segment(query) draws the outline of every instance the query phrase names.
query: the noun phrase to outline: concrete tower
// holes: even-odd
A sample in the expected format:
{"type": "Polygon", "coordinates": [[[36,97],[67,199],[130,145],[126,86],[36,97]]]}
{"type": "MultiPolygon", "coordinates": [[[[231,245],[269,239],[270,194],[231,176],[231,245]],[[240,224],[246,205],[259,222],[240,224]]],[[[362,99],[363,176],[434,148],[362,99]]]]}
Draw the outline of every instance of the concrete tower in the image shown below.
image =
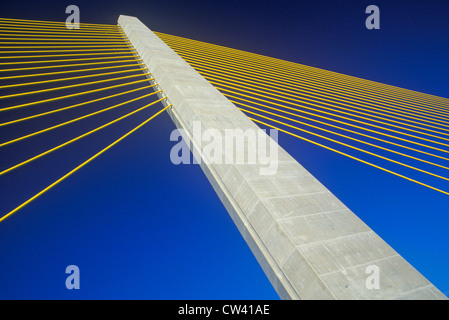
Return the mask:
{"type": "MultiPolygon", "coordinates": [[[[173,107],[168,111],[177,128],[184,129],[191,142],[191,150],[202,157],[201,167],[274,287],[282,299],[445,299],[446,297],[376,234],[292,157],[276,143],[275,147],[278,157],[276,173],[267,175],[260,174],[263,164],[215,163],[202,154],[202,145],[193,131],[194,122],[200,122],[202,131],[213,129],[223,133],[227,130],[259,130],[254,123],[149,29],[135,17],[120,16],[118,22],[173,107]],[[379,289],[370,285],[371,277],[379,270],[379,289]]],[[[223,159],[229,155],[221,154],[223,159]]],[[[251,148],[246,142],[245,148],[251,148]]]]}

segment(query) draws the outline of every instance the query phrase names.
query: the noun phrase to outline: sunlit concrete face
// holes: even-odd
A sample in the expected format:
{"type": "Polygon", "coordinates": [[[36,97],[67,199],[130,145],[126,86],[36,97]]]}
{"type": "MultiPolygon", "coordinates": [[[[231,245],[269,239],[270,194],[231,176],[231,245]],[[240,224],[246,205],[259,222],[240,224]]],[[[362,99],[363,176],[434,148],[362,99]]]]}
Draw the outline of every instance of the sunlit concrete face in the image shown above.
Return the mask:
{"type": "MultiPolygon", "coordinates": [[[[135,17],[120,16],[118,23],[173,106],[169,112],[177,127],[184,130],[189,139],[192,152],[202,158],[201,167],[274,287],[282,299],[445,299],[446,297],[376,234],[282,148],[276,144],[276,170],[270,174],[261,174],[261,169],[266,164],[256,163],[237,163],[232,161],[213,163],[203,152],[204,145],[193,132],[194,122],[200,122],[202,132],[213,129],[221,132],[224,141],[226,130],[259,130],[256,125],[215,88],[135,17]]],[[[228,156],[226,148],[222,148],[220,156],[224,159],[228,156]]]]}

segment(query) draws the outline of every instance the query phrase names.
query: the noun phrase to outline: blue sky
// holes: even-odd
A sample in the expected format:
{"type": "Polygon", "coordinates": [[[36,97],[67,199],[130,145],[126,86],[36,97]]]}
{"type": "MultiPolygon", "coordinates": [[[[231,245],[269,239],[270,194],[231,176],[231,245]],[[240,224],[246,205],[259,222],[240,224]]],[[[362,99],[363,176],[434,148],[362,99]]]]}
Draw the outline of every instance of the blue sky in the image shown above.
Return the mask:
{"type": "MultiPolygon", "coordinates": [[[[175,127],[165,113],[66,181],[0,225],[0,298],[119,299],[277,299],[276,294],[199,167],[194,165],[174,166],[170,161],[170,133],[175,127]],[[73,263],[81,270],[81,289],[69,291],[65,287],[65,268],[73,263]]],[[[449,63],[447,59],[449,51],[449,3],[445,1],[203,1],[129,1],[66,2],[62,1],[14,2],[0,4],[1,17],[61,21],[65,20],[65,6],[76,3],[81,9],[81,22],[115,24],[119,14],[135,15],[153,30],[249,51],[449,98],[449,63]],[[365,28],[365,7],[371,4],[379,5],[381,13],[381,29],[369,31],[365,28]]],[[[449,238],[448,197],[280,133],[279,143],[397,251],[448,296],[449,292],[449,238]]],[[[111,131],[90,142],[90,148],[78,146],[75,151],[53,156],[39,168],[32,167],[0,181],[2,193],[1,207],[9,208],[89,156],[111,131]]],[[[5,167],[10,154],[2,153],[1,164],[5,167]]],[[[125,123],[131,126],[138,118],[125,123]]]]}

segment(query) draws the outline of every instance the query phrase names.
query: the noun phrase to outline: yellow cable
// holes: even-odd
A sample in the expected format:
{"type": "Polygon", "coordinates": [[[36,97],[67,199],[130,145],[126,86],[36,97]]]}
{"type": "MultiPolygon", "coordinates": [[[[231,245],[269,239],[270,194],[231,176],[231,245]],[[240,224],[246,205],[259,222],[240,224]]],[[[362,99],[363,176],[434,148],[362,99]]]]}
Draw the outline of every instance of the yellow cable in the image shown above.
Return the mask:
{"type": "Polygon", "coordinates": [[[337,91],[322,87],[307,85],[302,82],[296,82],[285,80],[286,79],[281,80],[273,74],[273,76],[269,76],[266,72],[251,72],[248,67],[247,69],[235,64],[213,63],[210,62],[215,60],[209,57],[208,59],[195,57],[194,59],[181,55],[194,69],[198,71],[201,75],[211,73],[227,74],[232,75],[236,78],[245,79],[257,79],[261,81],[266,81],[267,76],[278,87],[294,89],[303,92],[314,92],[312,94],[335,97],[344,97],[343,101],[349,102],[353,101],[357,102],[362,101],[370,103],[374,106],[387,110],[396,110],[405,114],[421,114],[425,115],[429,114],[444,115],[448,116],[449,112],[436,112],[426,111],[424,112],[416,111],[416,109],[421,110],[421,108],[412,109],[407,104],[397,103],[395,104],[387,103],[377,100],[369,99],[364,96],[358,96],[350,95],[341,91],[337,91]],[[403,109],[413,111],[413,112],[404,111],[403,109]],[[239,77],[234,75],[236,74],[242,75],[239,77]],[[385,107],[378,105],[378,103],[385,106],[385,107]],[[229,72],[226,70],[233,70],[229,72]],[[237,70],[242,70],[241,72],[237,70]]]}
{"type": "Polygon", "coordinates": [[[0,69],[0,72],[25,71],[33,70],[50,69],[66,67],[73,67],[84,66],[93,65],[106,64],[110,64],[126,62],[131,62],[142,61],[140,60],[132,59],[128,59],[126,60],[110,61],[100,62],[84,63],[78,64],[58,65],[46,66],[23,68],[4,69],[0,69]]]}
{"type": "MultiPolygon", "coordinates": [[[[240,105],[251,108],[270,115],[278,117],[301,124],[316,129],[338,136],[364,144],[369,146],[400,155],[401,156],[405,157],[445,169],[449,171],[449,167],[448,167],[432,162],[419,158],[403,153],[371,143],[355,138],[342,134],[313,125],[271,112],[257,108],[238,103],[240,105]]],[[[417,168],[411,167],[414,169],[431,175],[449,181],[449,178],[442,177],[426,171],[417,168]]],[[[244,112],[250,113],[254,115],[260,116],[259,114],[249,111],[244,108],[238,108],[244,112]]],[[[382,158],[385,160],[391,161],[397,164],[406,165],[396,162],[393,160],[386,158],[382,158]]],[[[267,117],[266,119],[277,121],[267,117]]],[[[306,130],[305,132],[315,135],[306,130]]],[[[362,152],[368,152],[363,150],[362,152]]],[[[302,130],[301,128],[297,130],[302,130]]],[[[350,146],[345,144],[344,144],[346,146],[350,146]]],[[[319,137],[323,136],[318,135],[319,137]]],[[[297,128],[293,126],[295,129],[297,128]]],[[[361,151],[362,149],[358,150],[361,151]]]]}
{"type": "MultiPolygon", "coordinates": [[[[349,129],[318,120],[294,113],[269,106],[259,103],[240,98],[236,98],[265,108],[266,108],[287,114],[300,118],[318,123],[334,128],[345,131],[368,138],[399,147],[419,153],[438,158],[444,160],[449,161],[449,159],[435,154],[426,152],[418,149],[413,148],[400,144],[396,143],[373,136],[349,129]]],[[[267,112],[266,111],[243,103],[235,100],[230,99],[231,102],[245,107],[255,109],[263,112],[267,112]]],[[[343,124],[347,124],[347,123],[325,117],[322,118],[343,124]]],[[[229,94],[228,97],[232,97],[229,94]]],[[[367,130],[370,132],[372,130],[367,130]]],[[[404,139],[404,141],[409,141],[404,139]]]]}
{"type": "MultiPolygon", "coordinates": [[[[408,165],[404,163],[385,157],[377,154],[351,145],[319,134],[297,127],[259,114],[255,113],[251,111],[245,110],[245,112],[250,113],[259,117],[287,126],[306,133],[344,146],[379,158],[417,171],[445,180],[449,181],[449,178],[435,174],[425,170],[420,169],[416,167],[408,165]]],[[[327,130],[321,129],[325,131],[327,130]]]]}
{"type": "MultiPolygon", "coordinates": [[[[256,93],[253,91],[259,91],[257,90],[250,91],[242,89],[237,89],[234,87],[220,84],[217,88],[218,88],[222,91],[226,91],[230,92],[244,96],[244,95],[231,90],[225,89],[225,87],[240,91],[253,94],[262,97],[276,101],[283,102],[302,108],[307,109],[345,119],[355,122],[364,124],[370,126],[380,128],[384,130],[415,138],[422,140],[449,147],[449,144],[444,143],[413,135],[399,131],[383,127],[369,123],[357,120],[353,118],[348,118],[337,114],[331,113],[302,105],[292,102],[288,102],[277,98],[264,95],[265,94],[256,93]]],[[[449,140],[442,137],[429,134],[417,131],[412,129],[404,128],[395,125],[383,123],[384,122],[367,119],[370,121],[385,124],[389,126],[398,128],[428,136],[434,137],[443,140],[449,140]]],[[[309,105],[324,109],[330,109],[325,107],[308,102],[297,100],[296,101],[309,105]]],[[[359,116],[355,117],[364,119],[366,118],[359,116]]],[[[347,114],[346,112],[339,111],[340,113],[347,114]]],[[[295,99],[287,98],[291,100],[295,101],[295,99]]],[[[217,85],[217,84],[211,81],[211,83],[217,85]]],[[[299,108],[295,110],[300,111],[299,108]]]]}
{"type": "Polygon", "coordinates": [[[106,60],[124,58],[128,58],[135,57],[135,56],[131,54],[131,55],[116,56],[104,57],[86,58],[66,59],[54,59],[46,60],[34,61],[30,61],[10,62],[0,63],[0,65],[10,65],[31,64],[49,63],[70,62],[85,61],[106,60]]]}
{"type": "Polygon", "coordinates": [[[145,106],[128,113],[99,127],[96,128],[85,133],[57,146],[39,154],[31,158],[13,166],[0,172],[0,176],[10,172],[20,167],[40,158],[50,153],[60,149],[91,134],[111,125],[138,112],[167,98],[161,98],[145,106]]]}
{"type": "MultiPolygon", "coordinates": [[[[270,65],[264,67],[260,65],[259,61],[257,65],[249,64],[250,68],[257,69],[271,70],[271,72],[276,72],[276,74],[282,74],[285,78],[290,79],[295,79],[299,78],[306,79],[315,79],[311,82],[316,82],[317,77],[313,75],[305,76],[303,72],[294,74],[292,72],[290,77],[288,72],[287,75],[281,70],[275,68],[270,65]]],[[[353,90],[350,86],[343,84],[338,84],[337,82],[329,80],[321,80],[317,82],[319,82],[320,86],[333,87],[339,87],[341,91],[349,91],[353,90]],[[324,83],[328,83],[328,85],[322,84],[324,83]]],[[[167,43],[179,54],[184,58],[187,59],[188,57],[193,55],[198,56],[191,52],[192,48],[179,47],[178,45],[174,45],[169,42],[167,43]],[[187,55],[183,53],[181,52],[188,52],[187,55]]],[[[357,94],[362,94],[363,95],[362,91],[367,92],[368,95],[371,96],[383,97],[384,100],[396,100],[399,98],[392,98],[392,96],[383,94],[382,95],[376,94],[371,88],[363,90],[359,89],[358,90],[357,94]]],[[[244,63],[246,62],[240,58],[232,59],[236,61],[234,62],[240,65],[248,67],[248,63],[244,63]]],[[[207,53],[204,57],[204,59],[209,60],[213,59],[214,54],[207,53]]],[[[229,59],[223,59],[223,54],[217,53],[217,59],[228,61],[229,59]]],[[[407,102],[410,103],[410,97],[407,97],[407,102]]],[[[403,96],[400,100],[404,100],[403,96]]],[[[414,104],[418,103],[415,100],[414,104]]]]}
{"type": "MultiPolygon", "coordinates": [[[[90,47],[88,46],[83,46],[86,45],[90,45],[93,43],[91,42],[69,42],[71,41],[63,42],[45,42],[39,41],[35,42],[27,41],[20,41],[16,42],[0,42],[1,47],[3,48],[7,48],[2,45],[31,45],[31,44],[36,45],[44,45],[48,44],[53,45],[62,45],[55,48],[64,47],[68,47],[66,46],[61,46],[66,44],[75,45],[75,44],[78,46],[70,46],[75,48],[80,46],[78,45],[84,45],[81,47],[90,47]]],[[[128,45],[121,44],[124,42],[120,41],[116,41],[118,42],[111,42],[114,44],[106,45],[96,45],[92,47],[124,47],[128,45]]]]}
{"type": "Polygon", "coordinates": [[[87,49],[67,50],[26,50],[6,51],[0,51],[1,54],[20,53],[49,53],[68,52],[109,52],[111,51],[119,53],[120,51],[120,54],[126,52],[133,52],[136,50],[131,50],[128,48],[113,48],[109,49],[87,49]]]}
{"type": "Polygon", "coordinates": [[[123,73],[133,72],[145,70],[149,70],[146,68],[140,68],[136,69],[132,69],[122,70],[104,73],[99,73],[73,77],[55,79],[39,81],[34,82],[22,83],[14,84],[10,85],[0,86],[0,89],[11,88],[25,86],[35,85],[42,84],[46,84],[50,83],[67,81],[96,77],[116,74],[123,73]]]}
{"type": "MultiPolygon", "coordinates": [[[[321,115],[305,111],[301,111],[301,113],[307,114],[328,120],[346,125],[377,134],[409,143],[417,145],[438,151],[445,153],[449,153],[449,151],[447,150],[431,146],[421,143],[415,141],[409,140],[382,132],[362,127],[346,122],[341,121],[334,119],[325,117],[321,115]]],[[[299,111],[295,108],[287,106],[274,102],[261,99],[256,97],[250,96],[224,89],[226,91],[255,100],[274,105],[276,105],[290,110],[299,111]]],[[[222,94],[226,96],[251,103],[255,103],[255,102],[244,99],[240,97],[236,97],[226,93],[222,94]]],[[[350,119],[350,121],[361,122],[354,120],[350,119]]],[[[330,114],[325,112],[324,112],[326,114],[330,114]]],[[[374,125],[373,125],[375,127],[379,127],[374,125]]]]}
{"type": "Polygon", "coordinates": [[[6,219],[15,213],[46,192],[64,180],[83,167],[105,152],[143,126],[150,121],[169,108],[172,105],[168,105],[168,106],[159,111],[127,133],[112,143],[78,166],[60,178],[38,193],[14,209],[0,218],[0,223],[6,219]]]}
{"type": "MultiPolygon", "coordinates": [[[[214,81],[209,82],[214,83],[215,80],[221,83],[233,84],[237,83],[243,85],[235,85],[238,87],[246,87],[244,88],[252,87],[266,90],[264,91],[272,93],[277,96],[281,95],[291,97],[296,97],[308,101],[314,101],[320,103],[324,105],[334,107],[330,109],[336,108],[348,111],[353,113],[360,114],[379,119],[415,128],[445,135],[449,135],[449,134],[429,129],[395,120],[393,120],[383,117],[370,114],[363,111],[351,110],[356,107],[340,102],[335,102],[331,100],[303,93],[291,94],[287,92],[295,92],[290,90],[283,89],[283,91],[273,89],[269,86],[252,84],[247,81],[240,81],[222,77],[218,75],[207,76],[202,76],[208,80],[213,79],[214,81]],[[335,105],[327,103],[328,102],[335,103],[335,105]],[[337,105],[345,106],[344,108],[337,105]],[[221,79],[227,79],[228,81],[221,79]],[[316,101],[314,100],[322,100],[320,101],[316,101]],[[310,98],[303,98],[308,97],[310,98]]],[[[445,129],[437,126],[421,123],[425,122],[437,124],[441,126],[449,128],[449,125],[442,124],[426,120],[420,120],[423,122],[404,119],[406,121],[417,124],[449,132],[449,129],[445,129]]],[[[368,112],[385,115],[381,112],[368,110],[368,112]]],[[[399,119],[397,116],[389,115],[385,116],[395,119],[399,119]]],[[[298,101],[295,98],[290,100],[298,101]]],[[[338,109],[334,111],[341,112],[338,109]]]]}
{"type": "MultiPolygon", "coordinates": [[[[288,84],[290,88],[301,88],[303,92],[315,92],[320,93],[324,92],[329,95],[337,97],[338,96],[343,97],[347,100],[356,101],[368,101],[377,105],[378,103],[391,107],[382,109],[395,109],[407,113],[409,113],[402,110],[412,111],[408,114],[428,114],[449,115],[449,112],[445,112],[438,108],[428,107],[421,107],[409,101],[408,104],[398,102],[388,99],[377,98],[377,100],[370,98],[366,98],[369,96],[359,93],[350,93],[350,91],[342,89],[332,89],[331,86],[325,86],[314,84],[314,81],[302,80],[304,81],[292,81],[282,77],[278,76],[274,73],[263,72],[265,79],[269,76],[270,80],[274,80],[275,83],[280,84],[288,84]]],[[[220,73],[226,73],[222,70],[227,70],[231,69],[233,73],[238,73],[249,77],[249,74],[254,75],[255,73],[250,71],[253,69],[257,71],[257,69],[241,65],[229,64],[220,63],[221,67],[219,65],[211,63],[212,59],[210,58],[199,59],[206,61],[205,63],[198,62],[198,58],[189,58],[178,51],[178,54],[201,74],[205,74],[205,70],[215,70],[220,69],[220,73]],[[246,72],[239,72],[236,70],[243,70],[246,72]]],[[[278,85],[284,87],[288,87],[284,85],[278,85]]]]}
{"type": "MultiPolygon", "coordinates": [[[[131,82],[127,82],[107,87],[80,92],[63,96],[60,96],[43,100],[35,101],[18,105],[10,107],[7,109],[11,110],[19,108],[26,107],[38,104],[60,100],[79,96],[83,95],[102,91],[120,87],[139,83],[147,82],[155,79],[153,78],[149,78],[151,79],[145,79],[131,82]]],[[[5,110],[4,109],[0,109],[0,112],[5,110]]]]}
{"type": "Polygon", "coordinates": [[[94,68],[82,69],[68,70],[56,72],[44,73],[29,74],[21,75],[14,76],[0,77],[0,81],[1,80],[15,79],[32,77],[49,76],[72,73],[87,72],[92,71],[105,70],[118,68],[133,67],[138,66],[142,66],[146,65],[143,63],[139,63],[141,64],[130,64],[113,66],[103,67],[94,68]]]}
{"type": "Polygon", "coordinates": [[[153,95],[162,92],[162,90],[161,90],[150,93],[151,94],[146,94],[130,100],[114,105],[86,115],[64,122],[42,130],[37,131],[32,133],[15,139],[0,143],[0,148],[26,139],[46,132],[59,128],[72,123],[76,122],[101,113],[114,109],[127,104],[153,95]]]}
{"type": "Polygon", "coordinates": [[[19,31],[24,34],[29,33],[33,33],[38,30],[41,33],[52,32],[60,34],[84,35],[101,35],[105,36],[114,35],[115,37],[119,33],[115,31],[97,30],[90,29],[74,30],[66,30],[58,28],[42,28],[38,29],[34,28],[30,28],[19,26],[10,27],[6,28],[0,23],[0,32],[19,31]]]}
{"type": "Polygon", "coordinates": [[[226,52],[232,52],[233,54],[251,58],[271,65],[276,64],[276,69],[285,68],[286,62],[289,66],[286,70],[295,71],[300,70],[303,72],[313,72],[315,76],[323,74],[328,77],[329,75],[333,76],[333,79],[345,80],[349,83],[359,83],[368,84],[371,88],[376,87],[380,87],[388,89],[390,94],[399,90],[408,95],[412,94],[428,98],[433,99],[437,98],[437,100],[447,103],[447,99],[406,89],[396,87],[351,76],[343,75],[338,73],[290,62],[283,60],[260,55],[225,47],[219,46],[197,41],[164,34],[156,33],[158,35],[163,37],[165,42],[166,40],[171,39],[179,43],[180,42],[188,43],[191,47],[194,45],[212,50],[220,51],[221,53],[226,52]]]}
{"type": "MultiPolygon", "coordinates": [[[[45,37],[53,37],[57,38],[61,37],[76,38],[86,39],[97,38],[104,39],[104,34],[94,35],[90,34],[84,35],[76,35],[59,32],[46,32],[36,31],[34,32],[30,31],[26,33],[20,32],[22,31],[10,30],[1,30],[0,32],[7,32],[5,33],[0,33],[0,36],[17,36],[21,38],[24,37],[28,36],[45,37]]],[[[113,36],[108,36],[107,39],[124,39],[122,38],[124,37],[115,35],[113,36]]]]}
{"type": "MultiPolygon", "coordinates": [[[[29,91],[20,93],[7,95],[3,96],[0,96],[0,99],[4,99],[9,98],[22,96],[41,93],[54,91],[67,89],[90,85],[94,84],[98,84],[108,82],[127,79],[144,76],[146,75],[150,75],[150,73],[141,73],[143,74],[132,75],[120,77],[109,79],[95,81],[65,86],[60,87],[56,87],[45,89],[33,91],[29,91]]],[[[14,109],[17,107],[7,107],[5,108],[1,108],[0,111],[4,111],[14,109]]]]}
{"type": "MultiPolygon", "coordinates": [[[[0,37],[0,40],[17,40],[23,41],[18,43],[23,43],[27,44],[34,40],[36,43],[41,44],[41,41],[52,41],[67,42],[71,43],[74,41],[78,41],[82,43],[86,42],[90,45],[90,42],[120,43],[129,42],[122,38],[117,38],[111,39],[102,37],[88,38],[72,38],[74,37],[64,38],[58,37],[55,39],[52,38],[56,36],[51,37],[39,38],[36,34],[33,38],[16,37],[11,36],[9,37],[0,37]]],[[[12,43],[16,44],[16,42],[1,42],[8,44],[12,43]]],[[[48,43],[52,44],[55,42],[50,42],[48,43]]]]}
{"type": "Polygon", "coordinates": [[[300,139],[334,152],[352,159],[368,165],[384,171],[420,185],[442,193],[448,195],[449,195],[449,192],[444,191],[442,190],[423,183],[392,171],[382,167],[358,158],[337,150],[314,141],[300,136],[274,126],[253,118],[249,118],[253,121],[267,126],[277,130],[288,134],[300,139]]]}
{"type": "MultiPolygon", "coordinates": [[[[122,52],[102,52],[100,53],[91,53],[71,54],[63,54],[39,55],[19,56],[13,56],[15,55],[7,56],[1,56],[0,59],[27,59],[38,58],[57,57],[61,57],[82,56],[88,56],[109,55],[119,55],[124,53],[122,52]]],[[[134,51],[130,51],[132,57],[134,53],[137,53],[134,51]]]]}
{"type": "Polygon", "coordinates": [[[13,28],[9,27],[6,28],[0,24],[0,32],[19,32],[23,34],[32,33],[37,33],[35,32],[42,33],[62,34],[81,35],[101,35],[105,36],[113,35],[115,36],[119,34],[117,31],[101,31],[95,30],[97,31],[82,29],[74,29],[70,30],[57,28],[43,29],[38,29],[31,27],[20,27],[14,26],[13,28]]]}
{"type": "MultiPolygon", "coordinates": [[[[221,56],[222,57],[225,50],[230,48],[220,47],[220,49],[215,49],[220,52],[221,56]]],[[[280,72],[282,72],[277,66],[274,70],[279,73],[280,72]]],[[[241,53],[240,55],[239,62],[242,62],[241,56],[243,55],[241,53]]],[[[298,66],[302,68],[307,66],[297,64],[299,65],[298,66]]],[[[257,60],[257,61],[259,64],[263,62],[264,61],[257,60]]],[[[171,44],[169,40],[168,43],[171,47],[172,46],[172,42],[171,44]]],[[[192,45],[190,42],[189,49],[191,49],[192,45]]],[[[336,84],[334,80],[331,84],[334,85],[336,84]]],[[[297,73],[293,75],[296,76],[301,75],[297,73]]],[[[372,88],[370,88],[370,94],[372,94],[372,88]]],[[[273,68],[271,63],[268,66],[273,68]]],[[[304,71],[305,70],[301,69],[301,72],[304,73],[304,71]]],[[[167,42],[167,39],[164,38],[163,40],[167,42]]],[[[208,51],[208,56],[210,56],[210,54],[208,51]]],[[[350,76],[345,76],[348,78],[350,78],[350,76]]],[[[252,59],[256,62],[255,58],[252,59]]],[[[175,43],[179,44],[179,41],[175,43]]],[[[253,54],[251,55],[258,56],[254,54],[253,54]]],[[[315,68],[315,69],[320,70],[320,69],[315,68]]],[[[235,52],[234,55],[237,55],[235,52]]],[[[314,73],[315,79],[316,77],[314,73]]],[[[408,97],[407,97],[408,99],[410,98],[408,97]]],[[[234,50],[236,49],[231,49],[234,50]]],[[[405,90],[407,89],[402,89],[405,90]]],[[[411,90],[406,90],[409,91],[411,90]]],[[[445,98],[440,98],[443,99],[445,98]]]]}
{"type": "Polygon", "coordinates": [[[62,46],[3,46],[0,48],[5,49],[37,49],[48,48],[48,49],[52,48],[56,49],[61,48],[81,48],[79,47],[86,48],[122,48],[129,47],[126,45],[96,45],[88,46],[90,45],[76,46],[66,46],[60,45],[62,46]]]}
{"type": "MultiPolygon", "coordinates": [[[[49,115],[55,113],[64,111],[75,108],[81,106],[96,102],[101,101],[115,97],[116,97],[141,90],[147,89],[156,86],[155,84],[147,86],[146,86],[110,95],[96,99],[91,100],[76,104],[61,108],[33,115],[2,123],[0,123],[0,127],[9,125],[21,122],[39,117],[49,115]]],[[[139,82],[142,82],[147,80],[143,80],[139,82]]],[[[104,88],[102,89],[108,89],[108,87],[104,88]]]]}
{"type": "MultiPolygon", "coordinates": [[[[266,70],[271,70],[277,74],[281,74],[286,75],[282,71],[271,66],[266,66],[266,68],[262,67],[259,65],[255,66],[246,64],[243,62],[246,60],[239,59],[235,60],[235,64],[242,66],[248,67],[255,70],[261,69],[266,70]]],[[[173,44],[169,43],[172,48],[185,59],[189,59],[189,57],[193,56],[197,57],[201,54],[192,53],[192,49],[190,46],[189,48],[181,47],[181,48],[176,44],[173,48],[173,44]],[[181,52],[183,52],[187,52],[187,56],[181,52]]],[[[301,73],[297,73],[291,76],[286,76],[287,79],[294,79],[296,80],[305,76],[301,73]]],[[[210,61],[217,61],[217,60],[213,58],[214,54],[208,53],[204,58],[210,65],[210,61]]],[[[228,61],[230,59],[223,59],[223,53],[217,55],[218,61],[228,61]]],[[[327,88],[332,88],[339,87],[335,82],[330,82],[327,88]]],[[[354,89],[349,88],[346,86],[340,89],[340,91],[344,90],[345,91],[349,91],[354,89]]],[[[317,82],[316,77],[312,77],[315,79],[311,82],[320,83],[320,86],[324,86],[322,82],[317,82]]],[[[371,89],[368,93],[371,96],[376,95],[371,89]]],[[[391,99],[391,95],[386,98],[382,98],[385,100],[395,100],[391,99]]],[[[361,95],[360,89],[356,94],[361,95]]],[[[410,103],[410,98],[409,96],[407,102],[410,103]]],[[[232,58],[231,61],[234,61],[232,58]]],[[[415,104],[417,103],[413,102],[415,104]]]]}
{"type": "Polygon", "coordinates": [[[18,28],[16,27],[23,28],[30,28],[40,30],[59,30],[67,32],[70,32],[74,30],[77,32],[85,32],[89,31],[94,32],[109,32],[114,33],[116,32],[116,28],[107,28],[89,27],[83,26],[85,27],[81,27],[78,29],[68,29],[65,25],[63,26],[50,26],[52,25],[35,26],[26,24],[10,23],[5,23],[4,21],[0,21],[0,25],[4,28],[11,28],[9,27],[18,28]]]}
{"type": "MultiPolygon", "coordinates": [[[[23,23],[35,24],[40,25],[45,24],[49,24],[64,25],[65,27],[65,22],[53,21],[36,20],[22,19],[4,18],[0,18],[0,21],[13,21],[11,22],[19,21],[23,23]]],[[[88,25],[97,26],[101,26],[113,28],[116,28],[116,25],[112,24],[107,24],[87,23],[80,23],[81,26],[90,26],[88,25]]]]}

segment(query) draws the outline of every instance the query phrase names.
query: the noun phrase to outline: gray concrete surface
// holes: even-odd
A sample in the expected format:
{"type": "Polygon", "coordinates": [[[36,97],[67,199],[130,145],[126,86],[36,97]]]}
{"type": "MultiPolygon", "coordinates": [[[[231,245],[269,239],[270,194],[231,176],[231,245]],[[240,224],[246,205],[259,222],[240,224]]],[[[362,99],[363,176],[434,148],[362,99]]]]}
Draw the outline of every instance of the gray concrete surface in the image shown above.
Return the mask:
{"type": "MultiPolygon", "coordinates": [[[[203,155],[201,167],[278,294],[282,299],[447,299],[444,295],[397,253],[282,148],[276,144],[278,155],[278,171],[272,175],[260,175],[261,164],[240,164],[233,162],[226,164],[207,163],[203,155]],[[371,273],[367,273],[367,267],[372,265],[379,267],[380,288],[368,289],[366,282],[371,273]]],[[[201,121],[201,130],[215,129],[223,133],[228,129],[258,130],[257,126],[225,97],[135,17],[120,16],[118,23],[141,57],[172,105],[169,113],[177,127],[184,129],[191,140],[190,148],[199,155],[205,144],[193,135],[192,128],[194,121],[201,121]]]]}

